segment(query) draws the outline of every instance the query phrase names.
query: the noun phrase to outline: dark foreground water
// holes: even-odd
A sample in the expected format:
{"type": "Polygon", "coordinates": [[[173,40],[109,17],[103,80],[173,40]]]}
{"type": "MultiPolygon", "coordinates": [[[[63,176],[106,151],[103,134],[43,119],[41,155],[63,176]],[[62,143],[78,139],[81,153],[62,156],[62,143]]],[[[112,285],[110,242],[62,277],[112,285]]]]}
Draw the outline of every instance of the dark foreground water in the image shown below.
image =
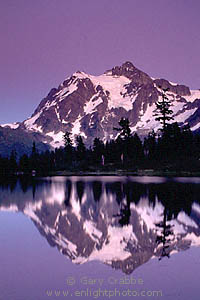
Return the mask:
{"type": "Polygon", "coordinates": [[[126,177],[52,177],[52,178],[5,180],[0,180],[0,300],[87,299],[132,299],[195,300],[199,299],[200,257],[200,178],[126,177]]]}

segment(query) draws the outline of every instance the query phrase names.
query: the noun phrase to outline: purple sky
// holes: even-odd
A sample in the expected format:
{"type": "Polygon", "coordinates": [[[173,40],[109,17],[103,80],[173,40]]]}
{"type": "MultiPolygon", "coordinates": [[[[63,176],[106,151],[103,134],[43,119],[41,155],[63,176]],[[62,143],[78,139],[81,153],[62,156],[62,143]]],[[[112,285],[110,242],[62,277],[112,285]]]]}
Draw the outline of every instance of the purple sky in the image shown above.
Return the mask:
{"type": "Polygon", "coordinates": [[[199,16],[200,6],[200,0],[62,0],[0,0],[0,105],[0,124],[9,122],[22,121],[31,115],[43,97],[45,97],[52,87],[57,87],[67,77],[79,70],[96,75],[100,75],[106,70],[129,60],[137,67],[153,77],[161,77],[196,89],[200,89],[200,20],[199,16]]]}

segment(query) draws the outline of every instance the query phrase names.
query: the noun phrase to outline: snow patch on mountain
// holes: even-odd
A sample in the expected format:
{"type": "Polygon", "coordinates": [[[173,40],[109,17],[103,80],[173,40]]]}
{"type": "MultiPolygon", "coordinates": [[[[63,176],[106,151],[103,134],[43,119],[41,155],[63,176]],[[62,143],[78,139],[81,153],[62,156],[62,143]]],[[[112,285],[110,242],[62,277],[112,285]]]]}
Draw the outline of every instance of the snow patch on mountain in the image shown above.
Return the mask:
{"type": "Polygon", "coordinates": [[[38,216],[36,215],[36,211],[39,210],[41,210],[42,205],[42,201],[40,201],[36,203],[27,203],[26,207],[24,208],[23,213],[29,217],[29,218],[33,220],[37,223],[41,225],[42,225],[42,223],[38,216]]]}
{"type": "Polygon", "coordinates": [[[122,227],[114,227],[110,225],[108,227],[108,237],[100,250],[95,249],[91,254],[88,260],[88,261],[97,260],[98,260],[109,263],[109,262],[117,260],[124,260],[130,256],[130,252],[126,249],[127,243],[128,241],[132,241],[136,242],[137,240],[134,233],[133,232],[132,225],[130,225],[122,227]]]}
{"type": "Polygon", "coordinates": [[[14,212],[18,212],[19,209],[18,209],[17,205],[13,205],[15,204],[8,206],[10,207],[5,206],[1,206],[0,209],[0,211],[4,211],[9,212],[9,211],[14,212]]]}
{"type": "Polygon", "coordinates": [[[65,197],[65,192],[62,184],[57,183],[57,184],[52,185],[50,193],[45,190],[44,191],[44,196],[45,202],[51,205],[53,205],[57,204],[62,205],[64,203],[65,197]]]}
{"type": "Polygon", "coordinates": [[[150,105],[149,103],[147,106],[147,108],[143,115],[140,116],[140,119],[138,123],[133,127],[131,127],[132,132],[133,131],[137,131],[138,128],[149,129],[155,129],[156,127],[160,127],[160,123],[153,118],[152,117],[155,111],[156,107],[156,105],[154,104],[150,105]]]}
{"type": "Polygon", "coordinates": [[[175,117],[175,116],[179,111],[183,110],[183,109],[185,105],[185,103],[181,101],[173,101],[172,104],[171,108],[173,111],[173,112],[172,116],[175,117]]]}
{"type": "Polygon", "coordinates": [[[59,235],[59,236],[54,239],[56,240],[58,245],[61,247],[62,251],[65,249],[66,249],[70,256],[72,256],[74,259],[77,255],[77,246],[67,239],[65,238],[60,234],[59,235]]]}
{"type": "MultiPolygon", "coordinates": [[[[68,118],[72,110],[70,109],[67,114],[65,118],[66,120],[68,118]]],[[[64,124],[68,124],[68,122],[64,120],[62,120],[63,125],[64,124]]]]}
{"type": "Polygon", "coordinates": [[[15,122],[16,123],[12,123],[2,124],[0,126],[3,127],[8,127],[12,129],[17,129],[18,128],[20,124],[15,122]]]}
{"type": "Polygon", "coordinates": [[[87,138],[86,134],[82,131],[81,130],[81,121],[83,117],[79,115],[75,122],[71,124],[73,125],[73,127],[71,131],[72,136],[74,145],[76,145],[76,137],[80,135],[81,136],[86,139],[87,139],[87,138]]]}
{"type": "MultiPolygon", "coordinates": [[[[82,72],[73,74],[79,78],[89,78],[96,87],[101,86],[106,93],[106,90],[109,94],[108,109],[117,108],[122,107],[128,111],[132,109],[132,105],[133,101],[134,100],[129,97],[124,97],[122,96],[123,92],[125,93],[126,91],[124,86],[130,83],[132,81],[131,80],[124,76],[111,76],[107,74],[105,74],[98,76],[89,75],[82,72]]],[[[91,109],[91,105],[90,103],[90,107],[91,109]]]]}
{"type": "Polygon", "coordinates": [[[39,131],[43,132],[42,131],[41,126],[37,126],[37,124],[35,124],[36,121],[40,116],[42,112],[41,110],[40,112],[39,112],[32,117],[31,117],[24,122],[24,124],[28,130],[32,130],[39,131]]]}
{"type": "Polygon", "coordinates": [[[195,126],[191,127],[191,130],[194,131],[200,128],[200,123],[197,123],[195,126]]]}
{"type": "Polygon", "coordinates": [[[177,83],[176,83],[169,81],[170,84],[174,86],[177,86],[177,83]]]}
{"type": "Polygon", "coordinates": [[[109,76],[105,74],[104,75],[98,76],[92,76],[90,75],[89,77],[93,83],[97,86],[99,85],[103,87],[104,91],[108,91],[109,93],[108,109],[117,108],[122,107],[128,111],[132,109],[132,102],[130,98],[131,97],[122,97],[122,92],[124,91],[125,92],[124,86],[130,83],[131,81],[127,78],[123,76],[117,77],[109,76]]]}
{"type": "Polygon", "coordinates": [[[185,212],[180,212],[178,215],[177,220],[182,223],[184,223],[184,225],[189,226],[196,228],[198,228],[197,224],[187,215],[186,216],[185,212]]]}
{"type": "Polygon", "coordinates": [[[190,90],[191,94],[190,96],[184,96],[185,99],[190,102],[194,102],[194,100],[199,99],[200,99],[200,90],[190,90]]]}
{"type": "Polygon", "coordinates": [[[56,133],[54,131],[46,133],[46,135],[51,137],[53,139],[50,143],[51,146],[55,148],[57,147],[58,148],[64,146],[64,133],[65,132],[61,131],[57,133],[56,133]]]}
{"type": "Polygon", "coordinates": [[[86,220],[83,225],[83,229],[84,229],[86,233],[90,235],[94,241],[98,241],[102,236],[102,232],[98,230],[95,226],[94,222],[87,220],[86,220]]]}
{"type": "Polygon", "coordinates": [[[102,97],[101,99],[98,95],[98,98],[95,94],[85,105],[84,107],[84,111],[86,114],[90,114],[94,112],[98,105],[102,103],[103,102],[102,97]],[[95,99],[96,98],[98,99],[95,99]]]}
{"type": "Polygon", "coordinates": [[[79,221],[81,220],[81,206],[76,194],[75,187],[76,186],[72,185],[71,195],[70,199],[71,201],[70,203],[72,207],[72,211],[79,221]]]}
{"type": "Polygon", "coordinates": [[[79,115],[75,122],[73,123],[73,127],[71,132],[73,136],[75,135],[79,135],[80,133],[80,129],[81,127],[80,120],[83,118],[79,115]]]}
{"type": "Polygon", "coordinates": [[[56,115],[58,119],[59,122],[62,122],[60,116],[59,111],[58,113],[57,106],[55,109],[56,115]]]}
{"type": "Polygon", "coordinates": [[[58,97],[57,98],[59,102],[63,101],[66,97],[67,96],[71,94],[75,91],[77,90],[77,86],[76,84],[72,84],[67,87],[62,89],[57,93],[54,95],[58,97]]]}
{"type": "Polygon", "coordinates": [[[176,117],[176,121],[179,122],[185,122],[190,116],[194,114],[197,109],[198,108],[194,108],[192,109],[183,111],[185,112],[180,112],[176,117]]]}
{"type": "Polygon", "coordinates": [[[196,203],[193,203],[192,208],[192,210],[196,211],[200,216],[200,205],[196,203]]]}
{"type": "Polygon", "coordinates": [[[195,235],[192,231],[192,233],[188,233],[184,238],[184,240],[188,240],[191,241],[191,246],[200,246],[200,236],[195,235]]]}
{"type": "Polygon", "coordinates": [[[142,201],[140,201],[139,205],[136,206],[135,203],[131,203],[131,209],[132,209],[136,210],[141,219],[147,227],[148,231],[153,230],[155,230],[155,224],[161,222],[163,219],[163,212],[164,208],[161,203],[157,202],[156,203],[155,207],[152,207],[144,205],[144,200],[142,201]]]}

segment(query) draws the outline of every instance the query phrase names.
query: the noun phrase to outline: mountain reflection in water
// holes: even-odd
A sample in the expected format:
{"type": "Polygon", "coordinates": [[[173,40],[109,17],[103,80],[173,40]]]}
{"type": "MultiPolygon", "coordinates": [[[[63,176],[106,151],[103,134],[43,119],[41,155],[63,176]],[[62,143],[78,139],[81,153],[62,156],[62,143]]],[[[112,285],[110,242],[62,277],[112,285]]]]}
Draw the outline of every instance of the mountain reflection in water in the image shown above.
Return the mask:
{"type": "Polygon", "coordinates": [[[59,177],[27,179],[23,178],[0,181],[0,210],[4,210],[16,212],[22,212],[31,219],[42,236],[46,238],[50,246],[56,246],[60,252],[70,258],[74,263],[79,264],[94,260],[98,260],[128,274],[132,273],[134,269],[143,264],[153,257],[160,259],[165,256],[169,257],[173,253],[188,249],[192,245],[200,246],[200,180],[193,178],[187,180],[179,178],[173,179],[150,177],[59,177]]]}

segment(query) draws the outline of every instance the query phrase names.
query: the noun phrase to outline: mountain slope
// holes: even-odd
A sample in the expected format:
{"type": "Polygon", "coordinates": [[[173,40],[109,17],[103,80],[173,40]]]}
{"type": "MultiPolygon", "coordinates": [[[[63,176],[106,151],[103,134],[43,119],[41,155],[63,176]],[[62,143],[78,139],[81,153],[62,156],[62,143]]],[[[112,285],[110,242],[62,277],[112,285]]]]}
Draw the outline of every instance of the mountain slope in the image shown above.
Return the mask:
{"type": "Polygon", "coordinates": [[[35,142],[37,150],[40,152],[45,151],[50,149],[49,145],[42,142],[43,138],[43,136],[37,132],[28,132],[20,128],[10,128],[11,125],[10,124],[3,127],[0,126],[0,154],[5,156],[9,156],[11,154],[12,150],[15,150],[20,156],[24,154],[31,154],[33,143],[34,142],[35,142]]]}

